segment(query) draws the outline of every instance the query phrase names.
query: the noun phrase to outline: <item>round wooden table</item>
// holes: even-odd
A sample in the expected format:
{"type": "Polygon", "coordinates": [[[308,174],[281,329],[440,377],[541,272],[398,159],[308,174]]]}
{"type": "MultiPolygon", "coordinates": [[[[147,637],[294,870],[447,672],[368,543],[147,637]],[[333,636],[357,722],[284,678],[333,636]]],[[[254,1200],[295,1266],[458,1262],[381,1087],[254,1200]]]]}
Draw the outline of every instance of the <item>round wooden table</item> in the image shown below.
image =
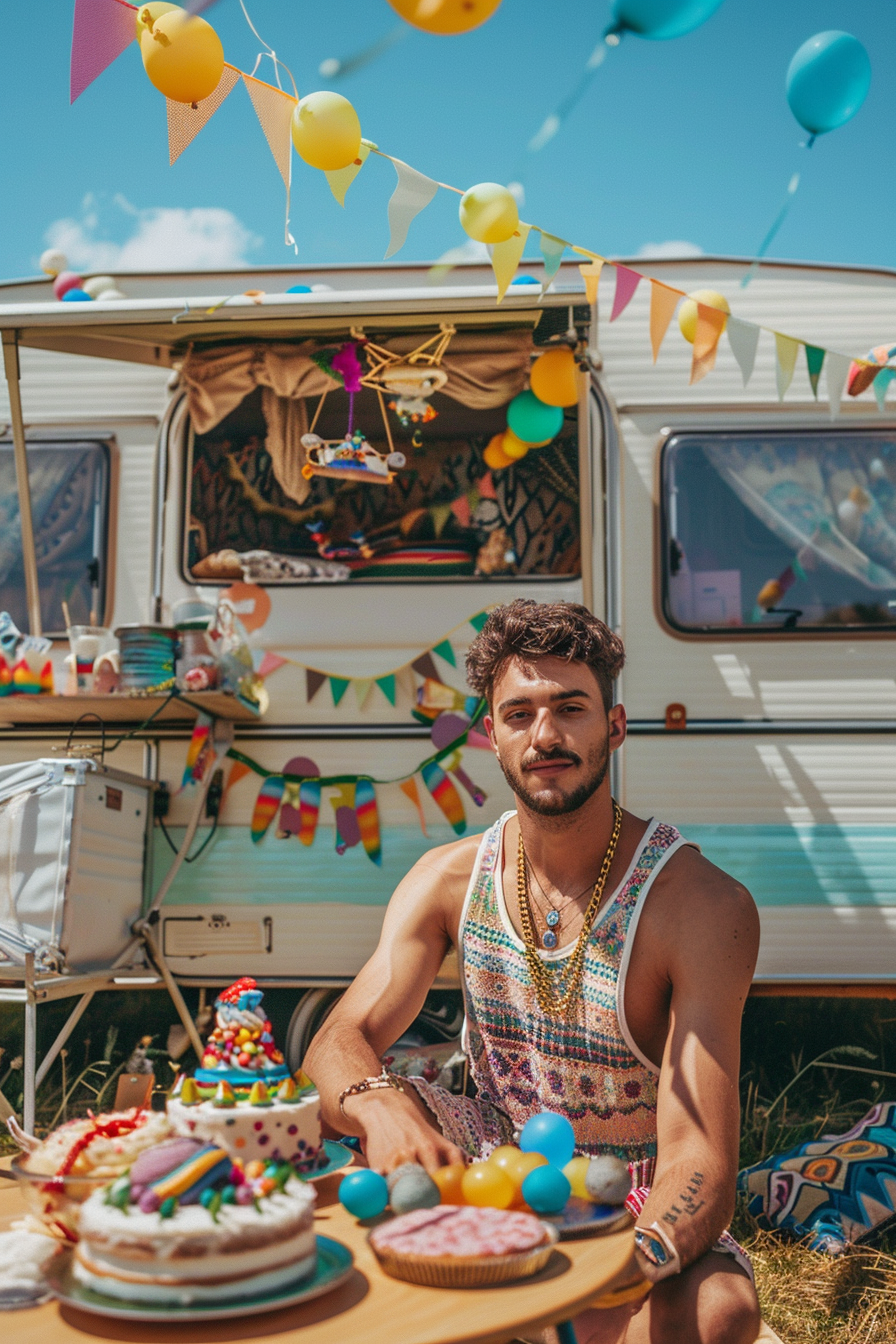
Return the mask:
{"type": "MultiPolygon", "coordinates": [[[[592,1238],[560,1243],[545,1269],[533,1278],[500,1287],[460,1290],[421,1287],[386,1277],[366,1243],[367,1231],[337,1203],[338,1175],[317,1183],[318,1201],[315,1225],[318,1232],[350,1247],[356,1264],[349,1281],[333,1292],[301,1306],[225,1321],[176,1325],[119,1321],[52,1303],[8,1314],[3,1322],[16,1344],[82,1344],[95,1340],[117,1340],[140,1344],[219,1344],[229,1340],[252,1344],[265,1340],[289,1344],[505,1344],[520,1334],[570,1319],[592,1302],[630,1263],[633,1246],[632,1229],[592,1238]]],[[[17,1187],[3,1180],[0,1190],[0,1230],[25,1211],[17,1187]]]]}

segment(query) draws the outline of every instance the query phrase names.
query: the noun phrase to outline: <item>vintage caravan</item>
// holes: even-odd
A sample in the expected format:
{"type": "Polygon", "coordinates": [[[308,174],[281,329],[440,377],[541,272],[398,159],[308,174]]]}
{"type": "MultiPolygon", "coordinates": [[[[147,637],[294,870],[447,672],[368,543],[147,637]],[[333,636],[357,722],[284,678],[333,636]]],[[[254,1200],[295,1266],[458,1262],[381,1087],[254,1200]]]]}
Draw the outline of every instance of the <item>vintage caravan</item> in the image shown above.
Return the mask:
{"type": "MultiPolygon", "coordinates": [[[[577,265],[564,264],[550,290],[518,283],[498,307],[490,267],[466,264],[436,278],[422,265],[123,276],[126,300],[58,305],[44,280],[0,286],[0,320],[9,377],[20,363],[44,631],[54,636],[57,683],[64,681],[63,597],[77,622],[94,602],[105,625],[172,621],[178,602],[214,600],[235,580],[268,707],[235,723],[230,779],[210,843],[176,874],[159,912],[158,947],[180,984],[213,987],[241,973],[297,990],[292,1051],[373,949],[390,891],[419,854],[466,828],[481,830],[510,802],[494,758],[471,739],[427,777],[419,772],[469,711],[462,656],[483,611],[514,596],[584,601],[623,634],[629,657],[618,691],[628,711],[629,739],[614,763],[616,796],[630,810],[671,820],[753,890],[763,916],[758,988],[886,988],[896,968],[896,420],[868,393],[832,414],[801,364],[783,401],[777,396],[773,336],[763,335],[748,386],[724,337],[714,374],[689,387],[691,351],[672,324],[655,367],[650,357],[647,284],[611,326],[603,292],[589,308],[577,265]],[[580,394],[552,442],[495,471],[483,456],[539,351],[569,340],[578,349],[580,394]],[[326,378],[327,361],[365,341],[395,364],[427,344],[441,373],[422,391],[367,381],[353,397],[326,378]],[[349,479],[327,470],[326,453],[353,432],[373,457],[349,479]],[[314,774],[332,782],[301,797],[296,779],[314,774]]],[[[726,294],[737,316],[853,356],[892,338],[896,273],[767,263],[744,289],[744,262],[699,258],[636,264],[682,291],[711,287],[726,294]]],[[[147,845],[146,897],[159,888],[190,817],[192,788],[180,789],[192,728],[189,716],[144,724],[135,701],[129,731],[110,761],[167,785],[171,804],[147,845]]],[[[4,512],[0,606],[28,629],[11,431],[0,444],[0,498],[4,512]]],[[[64,724],[24,720],[13,696],[0,701],[0,764],[47,756],[69,733],[64,724]]],[[[202,817],[194,853],[213,823],[202,817]]]]}

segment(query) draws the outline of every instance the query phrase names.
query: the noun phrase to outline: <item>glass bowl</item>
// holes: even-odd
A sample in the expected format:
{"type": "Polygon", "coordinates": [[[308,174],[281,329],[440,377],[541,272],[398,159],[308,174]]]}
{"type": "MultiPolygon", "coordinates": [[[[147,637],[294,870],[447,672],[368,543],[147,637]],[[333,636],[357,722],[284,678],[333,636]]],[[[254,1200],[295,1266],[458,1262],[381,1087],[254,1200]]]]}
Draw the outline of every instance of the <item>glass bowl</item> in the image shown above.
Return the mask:
{"type": "Polygon", "coordinates": [[[30,1170],[23,1164],[27,1159],[22,1156],[12,1158],[10,1171],[0,1171],[0,1176],[15,1178],[30,1214],[37,1218],[53,1235],[69,1242],[77,1242],[80,1207],[92,1193],[109,1185],[114,1178],[108,1174],[100,1176],[77,1174],[58,1176],[30,1170]]]}

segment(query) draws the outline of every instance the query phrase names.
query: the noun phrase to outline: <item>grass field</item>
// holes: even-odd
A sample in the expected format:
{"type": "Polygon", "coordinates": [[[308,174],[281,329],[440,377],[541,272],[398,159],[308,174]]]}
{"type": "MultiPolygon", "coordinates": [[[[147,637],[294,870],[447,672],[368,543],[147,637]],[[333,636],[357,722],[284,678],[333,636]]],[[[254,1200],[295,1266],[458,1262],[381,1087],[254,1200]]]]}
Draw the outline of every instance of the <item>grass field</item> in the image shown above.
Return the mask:
{"type": "MultiPolygon", "coordinates": [[[[756,999],[748,1001],[743,1027],[741,1165],[747,1165],[808,1139],[848,1129],[873,1103],[896,1096],[896,1052],[893,1048],[896,1004],[878,1000],[756,999]]],[[[743,1209],[739,1209],[732,1230],[753,1258],[764,1317],[787,1344],[892,1344],[896,1339],[896,1234],[886,1234],[872,1247],[857,1248],[836,1260],[759,1229],[743,1209]]],[[[55,1064],[39,1097],[39,1117],[42,1128],[112,1101],[118,1074],[141,1037],[152,1036],[150,1053],[161,1090],[176,1074],[165,1048],[175,1014],[165,995],[134,992],[127,997],[97,996],[78,1026],[62,1059],[55,1064]]],[[[0,1012],[0,1089],[15,1108],[21,1107],[21,1010],[2,1004],[0,1012]]],[[[284,1039],[296,992],[268,991],[266,1003],[278,1040],[284,1039]]],[[[40,1008],[40,1040],[46,1048],[66,1014],[64,1003],[40,1008]]]]}

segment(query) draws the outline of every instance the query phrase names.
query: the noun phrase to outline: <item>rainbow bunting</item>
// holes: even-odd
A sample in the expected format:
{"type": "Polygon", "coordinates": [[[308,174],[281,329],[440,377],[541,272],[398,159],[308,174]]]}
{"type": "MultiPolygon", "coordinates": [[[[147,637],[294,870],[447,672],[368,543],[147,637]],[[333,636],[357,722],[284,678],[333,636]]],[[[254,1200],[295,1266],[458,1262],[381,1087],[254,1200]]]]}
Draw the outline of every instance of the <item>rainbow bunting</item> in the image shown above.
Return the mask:
{"type": "Polygon", "coordinates": [[[188,749],[184,772],[182,777],[181,788],[185,787],[196,779],[201,779],[201,769],[197,771],[197,766],[204,750],[209,743],[212,720],[211,716],[201,712],[197,717],[188,749]]]}
{"type": "Polygon", "coordinates": [[[305,780],[300,784],[299,793],[300,828],[298,834],[300,842],[306,846],[310,846],[314,841],[321,803],[321,784],[314,780],[305,780]]]}
{"type": "Polygon", "coordinates": [[[443,813],[456,834],[461,835],[466,831],[466,820],[462,800],[456,788],[439,765],[433,761],[422,767],[420,772],[427,787],[435,802],[443,813]]]}
{"type": "Polygon", "coordinates": [[[251,820],[250,832],[253,843],[258,843],[267,832],[279,808],[285,789],[285,781],[282,775],[273,775],[265,780],[259,792],[251,820]]]}
{"type": "Polygon", "coordinates": [[[371,781],[362,778],[357,781],[355,789],[355,808],[363,847],[369,858],[377,865],[381,865],[382,859],[381,837],[375,788],[371,781]]]}

